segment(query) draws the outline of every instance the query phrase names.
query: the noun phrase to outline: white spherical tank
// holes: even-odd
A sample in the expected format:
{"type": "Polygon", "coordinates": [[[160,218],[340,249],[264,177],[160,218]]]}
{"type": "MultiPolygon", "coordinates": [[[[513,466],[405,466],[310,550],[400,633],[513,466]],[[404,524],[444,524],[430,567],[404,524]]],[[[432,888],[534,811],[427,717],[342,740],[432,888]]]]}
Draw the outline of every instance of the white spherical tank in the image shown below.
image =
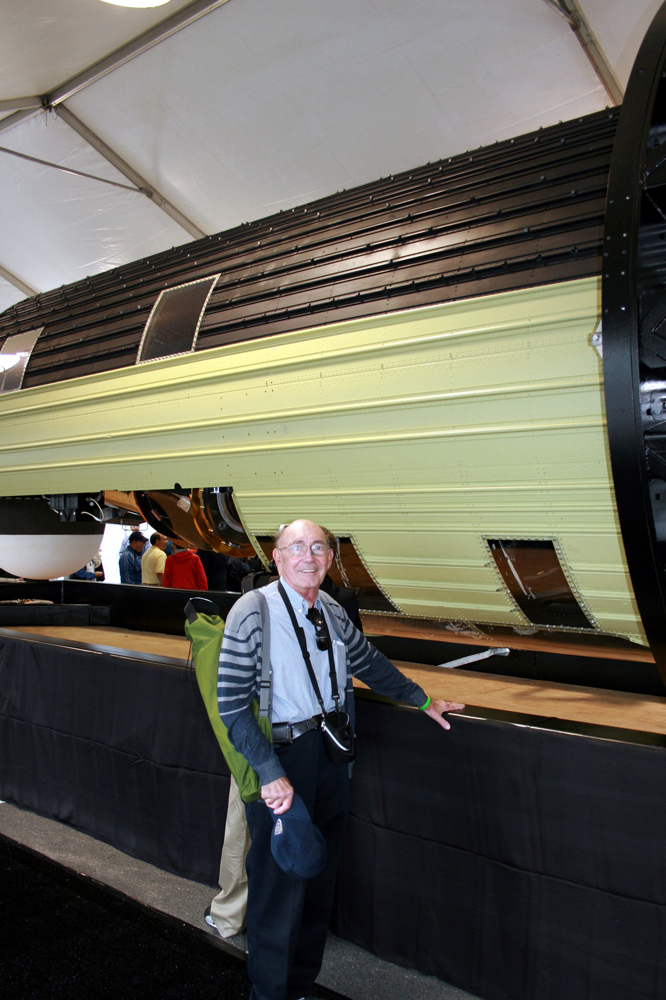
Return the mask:
{"type": "Polygon", "coordinates": [[[8,574],[29,579],[42,580],[68,575],[84,567],[98,552],[103,537],[104,525],[92,519],[69,522],[61,521],[58,513],[49,509],[45,501],[39,498],[0,500],[0,567],[8,574]]]}
{"type": "Polygon", "coordinates": [[[42,535],[12,536],[0,535],[0,566],[10,575],[37,580],[45,580],[68,575],[82,568],[98,553],[102,535],[42,535]]]}

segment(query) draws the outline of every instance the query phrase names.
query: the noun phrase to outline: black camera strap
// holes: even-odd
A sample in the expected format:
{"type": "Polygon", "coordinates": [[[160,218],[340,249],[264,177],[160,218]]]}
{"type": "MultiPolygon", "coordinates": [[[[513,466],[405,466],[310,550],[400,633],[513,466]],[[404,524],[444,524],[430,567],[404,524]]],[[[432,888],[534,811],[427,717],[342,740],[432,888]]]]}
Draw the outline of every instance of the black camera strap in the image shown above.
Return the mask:
{"type": "MultiPolygon", "coordinates": [[[[284,602],[296,634],[309,676],[324,717],[328,714],[325,708],[318,683],[314,672],[303,629],[298,623],[295,612],[280,580],[278,584],[278,590],[284,602]]],[[[339,711],[339,698],[340,698],[331,639],[329,634],[328,654],[329,664],[329,673],[331,684],[331,690],[335,705],[335,712],[339,711]]],[[[323,614],[321,618],[328,633],[328,628],[323,614]]]]}

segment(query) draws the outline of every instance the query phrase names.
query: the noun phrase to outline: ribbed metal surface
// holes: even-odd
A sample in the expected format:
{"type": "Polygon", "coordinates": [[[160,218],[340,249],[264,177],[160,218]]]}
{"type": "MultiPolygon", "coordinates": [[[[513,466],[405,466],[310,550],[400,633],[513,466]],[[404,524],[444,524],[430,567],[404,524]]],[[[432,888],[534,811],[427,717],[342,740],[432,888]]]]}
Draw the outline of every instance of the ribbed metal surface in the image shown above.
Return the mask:
{"type": "Polygon", "coordinates": [[[172,357],[72,381],[7,393],[0,398],[0,494],[8,496],[123,490],[171,490],[175,483],[233,486],[235,505],[251,535],[266,536],[303,513],[353,543],[369,574],[396,610],[408,617],[532,629],[534,625],[509,593],[490,551],[487,539],[551,540],[571,590],[588,620],[601,632],[644,642],[626,571],[607,459],[601,361],[591,341],[600,316],[600,278],[556,283],[328,325],[172,357]]]}
{"type": "Polygon", "coordinates": [[[607,179],[618,114],[615,110],[592,115],[357,188],[105,273],[19,303],[0,316],[0,344],[7,336],[44,325],[44,330],[30,360],[23,383],[25,388],[134,364],[146,320],[161,290],[211,274],[221,274],[201,325],[197,350],[327,323],[599,274],[607,179]]]}

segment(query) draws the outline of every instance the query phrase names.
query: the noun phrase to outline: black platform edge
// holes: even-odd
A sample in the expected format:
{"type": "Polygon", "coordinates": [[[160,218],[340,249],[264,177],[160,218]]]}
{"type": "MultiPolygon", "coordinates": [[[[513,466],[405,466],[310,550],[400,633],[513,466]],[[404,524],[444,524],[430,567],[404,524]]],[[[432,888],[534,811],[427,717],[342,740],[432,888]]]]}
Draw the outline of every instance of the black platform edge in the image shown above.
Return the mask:
{"type": "MultiPolygon", "coordinates": [[[[92,606],[109,606],[111,610],[111,626],[133,631],[142,631],[184,636],[184,606],[194,592],[188,590],[65,579],[67,580],[16,582],[0,582],[0,599],[26,599],[50,600],[56,605],[86,604],[92,606]]],[[[209,590],[205,594],[218,605],[222,618],[226,617],[230,609],[241,595],[235,592],[209,590]]]]}
{"type": "Polygon", "coordinates": [[[28,642],[32,644],[49,645],[91,653],[97,655],[105,655],[118,658],[151,663],[177,669],[188,669],[192,666],[189,656],[185,658],[176,658],[118,647],[63,639],[31,633],[20,632],[8,628],[0,627],[0,637],[4,636],[14,640],[28,642]]]}
{"type": "Polygon", "coordinates": [[[598,740],[666,749],[666,734],[661,734],[565,720],[552,717],[542,717],[483,708],[468,705],[463,712],[455,714],[467,719],[480,719],[484,721],[496,721],[519,727],[552,732],[598,740]]]}
{"type": "MultiPolygon", "coordinates": [[[[459,720],[497,722],[518,727],[559,733],[589,739],[666,749],[666,734],[661,734],[573,721],[546,716],[540,716],[483,707],[468,704],[463,710],[446,714],[454,725],[459,720]]],[[[379,701],[391,706],[417,711],[409,706],[397,706],[391,700],[364,689],[355,689],[355,697],[379,701]]]]}
{"type": "Polygon", "coordinates": [[[111,620],[111,607],[82,604],[55,604],[43,605],[39,604],[17,605],[0,602],[0,624],[4,627],[13,627],[27,625],[51,625],[77,627],[110,625],[111,620]]]}
{"type": "MultiPolygon", "coordinates": [[[[556,717],[533,715],[478,706],[467,705],[464,711],[453,713],[455,716],[483,721],[494,721],[521,727],[557,732],[570,735],[621,743],[653,747],[661,749],[666,748],[666,734],[661,734],[560,719],[556,717]]],[[[27,634],[0,627],[0,635],[14,640],[73,649],[98,655],[104,655],[163,666],[184,671],[193,670],[190,660],[167,657],[119,648],[27,634]]],[[[368,698],[393,705],[392,701],[365,689],[355,689],[355,697],[368,698]]]]}
{"type": "MultiPolygon", "coordinates": [[[[246,953],[230,944],[222,938],[213,934],[202,928],[198,928],[176,917],[147,904],[140,902],[123,892],[89,875],[82,873],[23,844],[0,832],[0,840],[6,849],[14,853],[20,859],[21,855],[27,855],[33,864],[39,865],[43,871],[56,870],[76,879],[82,888],[97,891],[101,890],[131,906],[137,911],[146,911],[171,928],[181,931],[193,937],[204,941],[240,961],[246,963],[247,959],[246,953]]],[[[350,1000],[352,998],[315,983],[315,995],[322,1000],[350,1000]]]]}

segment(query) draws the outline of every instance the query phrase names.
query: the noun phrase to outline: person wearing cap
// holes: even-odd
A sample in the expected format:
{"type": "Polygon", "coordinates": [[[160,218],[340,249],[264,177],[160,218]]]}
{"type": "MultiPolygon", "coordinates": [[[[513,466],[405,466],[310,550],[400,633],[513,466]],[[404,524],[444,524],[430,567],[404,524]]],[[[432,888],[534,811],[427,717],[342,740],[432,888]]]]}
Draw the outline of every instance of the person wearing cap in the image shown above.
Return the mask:
{"type": "Polygon", "coordinates": [[[119,559],[120,579],[121,583],[130,584],[136,584],[140,585],[142,581],[141,572],[141,559],[144,548],[148,541],[146,537],[138,531],[134,531],[129,535],[127,547],[121,553],[119,559]]]}
{"type": "Polygon", "coordinates": [[[325,530],[309,520],[299,520],[283,527],[276,537],[273,555],[281,579],[258,591],[249,591],[233,606],[226,620],[218,678],[218,709],[234,746],[257,772],[261,785],[261,799],[245,805],[251,840],[247,863],[248,885],[248,973],[253,985],[251,1000],[298,1000],[309,997],[321,966],[333,898],[336,873],[349,797],[349,766],[332,762],[325,748],[321,716],[342,707],[354,722],[352,676],[356,676],[379,694],[421,709],[444,729],[451,728],[443,713],[464,708],[462,704],[429,698],[421,688],[407,678],[356,629],[340,606],[319,588],[334,558],[325,530]],[[265,596],[270,630],[270,718],[273,729],[273,744],[263,735],[250,706],[259,696],[262,649],[262,617],[258,594],[265,596]],[[305,663],[308,658],[319,690],[318,696],[305,663]]]}

